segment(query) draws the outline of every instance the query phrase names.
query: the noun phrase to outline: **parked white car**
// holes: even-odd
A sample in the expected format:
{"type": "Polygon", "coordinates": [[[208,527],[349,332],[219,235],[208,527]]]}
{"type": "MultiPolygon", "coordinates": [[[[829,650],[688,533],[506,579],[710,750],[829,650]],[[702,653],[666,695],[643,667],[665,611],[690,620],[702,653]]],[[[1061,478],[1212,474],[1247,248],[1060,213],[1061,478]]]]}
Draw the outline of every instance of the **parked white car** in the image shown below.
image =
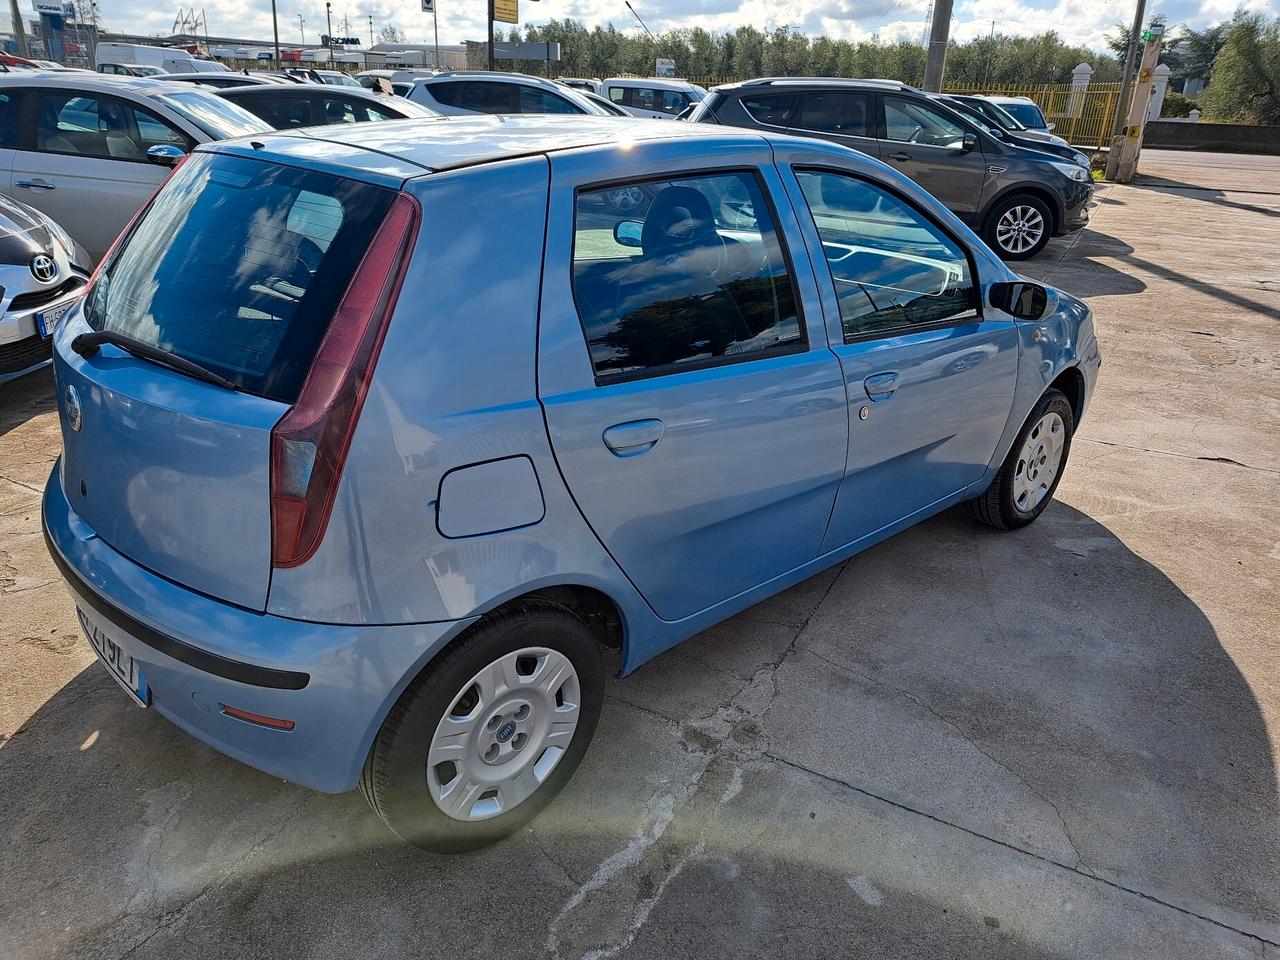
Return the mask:
{"type": "Polygon", "coordinates": [[[604,80],[598,89],[599,94],[631,115],[646,118],[673,119],[692,104],[701,102],[707,94],[706,89],[685,80],[656,78],[615,77],[604,80]]]}
{"type": "Polygon", "coordinates": [[[272,128],[259,118],[210,91],[191,84],[149,79],[35,71],[0,73],[0,193],[14,196],[57,221],[85,249],[95,264],[177,161],[199,143],[245,134],[269,132],[272,128]]]}
{"type": "Polygon", "coordinates": [[[607,111],[589,101],[577,91],[550,80],[523,74],[495,71],[458,71],[442,73],[416,80],[407,95],[409,99],[444,115],[499,114],[543,114],[606,115],[607,111]]]}
{"type": "Polygon", "coordinates": [[[1010,114],[1029,131],[1048,134],[1053,130],[1055,125],[1047,121],[1040,107],[1030,98],[1023,96],[1010,96],[990,95],[983,98],[997,105],[1010,114]]]}

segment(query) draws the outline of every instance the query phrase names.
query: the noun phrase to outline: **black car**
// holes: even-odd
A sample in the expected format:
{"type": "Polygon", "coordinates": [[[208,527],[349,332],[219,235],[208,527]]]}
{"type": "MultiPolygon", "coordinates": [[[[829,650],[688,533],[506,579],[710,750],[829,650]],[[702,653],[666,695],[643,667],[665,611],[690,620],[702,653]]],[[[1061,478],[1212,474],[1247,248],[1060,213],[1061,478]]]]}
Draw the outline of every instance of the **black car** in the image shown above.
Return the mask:
{"type": "Polygon", "coordinates": [[[277,84],[229,88],[218,91],[218,95],[249,111],[278,129],[381,120],[436,117],[440,114],[400,97],[374,94],[360,88],[307,83],[285,85],[277,84]]]}
{"type": "Polygon", "coordinates": [[[776,130],[838,142],[881,159],[925,187],[978,232],[1006,260],[1023,260],[1038,254],[1050,237],[1080,229],[1087,223],[1093,190],[1090,172],[1077,163],[1009,142],[914,87],[893,81],[820,78],[765,78],[714,88],[690,116],[690,122],[714,122],[745,127],[776,130]]]}
{"type": "Polygon", "coordinates": [[[1037,150],[1069,160],[1086,168],[1090,167],[1090,158],[1060,138],[1050,136],[1042,139],[1025,135],[1026,128],[1019,130],[999,123],[973,103],[972,98],[942,94],[930,94],[931,97],[975,123],[983,126],[989,134],[1003,141],[1026,149],[1037,150]]]}

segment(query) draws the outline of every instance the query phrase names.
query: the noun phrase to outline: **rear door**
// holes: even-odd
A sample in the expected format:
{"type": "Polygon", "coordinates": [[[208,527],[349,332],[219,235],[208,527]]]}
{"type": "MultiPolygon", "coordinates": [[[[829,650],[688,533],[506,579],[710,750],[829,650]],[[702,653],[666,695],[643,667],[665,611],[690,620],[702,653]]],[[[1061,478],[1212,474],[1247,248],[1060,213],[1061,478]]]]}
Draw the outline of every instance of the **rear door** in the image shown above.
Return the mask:
{"type": "Polygon", "coordinates": [[[877,137],[876,102],[874,93],[867,91],[849,91],[834,90],[800,92],[795,95],[797,102],[790,115],[788,132],[797,135],[814,137],[835,142],[875,157],[881,157],[880,143],[877,137]]]}
{"type": "Polygon", "coordinates": [[[0,89],[0,192],[10,196],[14,195],[12,184],[12,169],[21,129],[21,103],[22,91],[14,88],[0,89]]]}
{"type": "Polygon", "coordinates": [[[696,156],[679,140],[643,145],[627,159],[631,179],[600,184],[599,154],[555,154],[539,340],[539,389],[554,450],[569,488],[595,533],[661,618],[676,621],[779,576],[815,558],[844,464],[847,424],[838,362],[827,346],[808,257],[786,249],[782,234],[795,237],[794,215],[768,198],[782,195],[768,146],[719,145],[744,167],[727,170],[715,152],[696,156]],[[645,198],[642,206],[621,214],[608,203],[608,192],[622,186],[635,186],[645,198]]]}
{"type": "Polygon", "coordinates": [[[100,538],[133,561],[191,589],[252,609],[264,609],[271,565],[269,446],[271,429],[293,403],[344,290],[395,192],[325,174],[242,157],[197,153],[178,170],[103,270],[81,309],[59,327],[56,364],[63,418],[62,483],[73,508],[100,538]],[[235,384],[234,391],[189,377],[106,344],[86,358],[70,349],[74,337],[93,329],[124,334],[201,365],[235,384]],[[78,426],[67,410],[79,409],[78,426]]]}
{"type": "Polygon", "coordinates": [[[956,116],[922,100],[885,93],[883,97],[883,142],[881,146],[881,158],[921,185],[960,216],[973,215],[981,208],[987,163],[980,147],[965,149],[965,134],[971,132],[956,116]]]}
{"type": "Polygon", "coordinates": [[[169,168],[149,162],[145,150],[157,144],[171,144],[189,152],[194,146],[192,139],[147,109],[120,98],[65,88],[28,90],[26,98],[28,123],[12,166],[13,195],[50,216],[84,246],[93,260],[99,259],[127,223],[169,173],[169,168]]]}

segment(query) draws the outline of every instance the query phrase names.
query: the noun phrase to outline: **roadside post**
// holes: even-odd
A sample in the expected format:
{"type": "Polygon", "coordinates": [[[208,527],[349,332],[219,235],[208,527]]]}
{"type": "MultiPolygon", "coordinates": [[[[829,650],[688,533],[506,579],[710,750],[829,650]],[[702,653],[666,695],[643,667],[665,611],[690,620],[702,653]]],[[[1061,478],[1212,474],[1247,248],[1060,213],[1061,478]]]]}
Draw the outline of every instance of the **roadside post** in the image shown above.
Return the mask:
{"type": "Polygon", "coordinates": [[[1149,107],[1154,87],[1154,73],[1161,50],[1164,27],[1160,25],[1152,25],[1142,35],[1145,45],[1135,87],[1122,133],[1112,140],[1106,168],[1106,179],[1113,182],[1130,183],[1135,174],[1149,107]]]}

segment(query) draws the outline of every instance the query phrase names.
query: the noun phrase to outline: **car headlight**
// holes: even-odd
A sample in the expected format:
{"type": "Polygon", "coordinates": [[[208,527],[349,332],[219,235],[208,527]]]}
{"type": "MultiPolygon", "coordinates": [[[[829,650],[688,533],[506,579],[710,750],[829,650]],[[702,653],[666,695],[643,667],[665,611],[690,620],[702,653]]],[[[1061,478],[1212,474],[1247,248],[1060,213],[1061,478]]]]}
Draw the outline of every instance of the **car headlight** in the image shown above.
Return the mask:
{"type": "Polygon", "coordinates": [[[57,243],[62,247],[70,259],[75,257],[75,243],[61,226],[45,214],[40,213],[40,217],[43,224],[57,243]]]}
{"type": "Polygon", "coordinates": [[[1080,152],[1076,152],[1072,158],[1074,162],[1087,169],[1091,167],[1091,162],[1088,156],[1080,152]]]}
{"type": "Polygon", "coordinates": [[[1050,162],[1053,167],[1069,179],[1078,182],[1089,182],[1091,178],[1090,172],[1085,168],[1073,163],[1050,162]]]}

